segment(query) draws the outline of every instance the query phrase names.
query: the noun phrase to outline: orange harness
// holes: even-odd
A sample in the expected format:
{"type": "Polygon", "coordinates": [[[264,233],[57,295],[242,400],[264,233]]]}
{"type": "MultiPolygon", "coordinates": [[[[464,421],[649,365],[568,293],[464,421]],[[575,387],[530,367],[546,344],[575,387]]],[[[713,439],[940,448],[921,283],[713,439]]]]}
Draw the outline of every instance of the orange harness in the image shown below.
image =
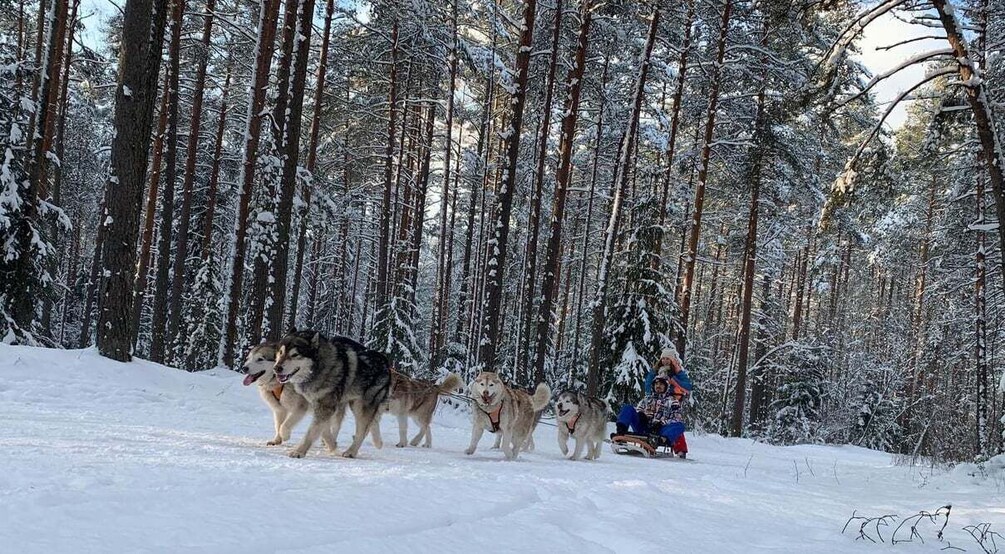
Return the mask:
{"type": "Polygon", "coordinates": [[[277,402],[279,402],[281,398],[281,396],[284,386],[283,384],[279,384],[278,387],[275,388],[270,391],[272,395],[273,395],[277,402]]]}
{"type": "Polygon", "coordinates": [[[574,434],[576,425],[578,422],[579,417],[580,419],[581,414],[577,414],[577,416],[570,421],[565,422],[565,425],[570,435],[574,434]]]}
{"type": "Polygon", "coordinates": [[[499,432],[500,426],[500,417],[501,413],[502,403],[500,402],[499,406],[491,412],[487,412],[479,407],[478,409],[480,410],[488,416],[492,427],[490,432],[495,433],[499,432]]]}

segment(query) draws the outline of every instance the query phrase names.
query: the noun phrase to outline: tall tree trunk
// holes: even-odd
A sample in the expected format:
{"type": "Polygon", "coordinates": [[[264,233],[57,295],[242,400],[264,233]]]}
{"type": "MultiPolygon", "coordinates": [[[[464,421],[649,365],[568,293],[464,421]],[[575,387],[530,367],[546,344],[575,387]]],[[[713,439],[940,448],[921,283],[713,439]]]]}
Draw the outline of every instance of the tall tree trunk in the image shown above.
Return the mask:
{"type": "Polygon", "coordinates": [[[214,228],[214,222],[217,203],[217,195],[224,138],[228,113],[228,102],[231,79],[231,68],[228,66],[221,94],[221,103],[216,131],[212,165],[207,192],[207,207],[204,214],[201,250],[201,257],[204,262],[208,260],[212,251],[214,228]]]}
{"type": "MultiPolygon", "coordinates": [[[[215,0],[206,0],[204,20],[200,45],[201,50],[196,71],[192,101],[192,112],[186,148],[186,158],[182,181],[182,202],[179,217],[172,272],[172,281],[170,295],[170,316],[168,325],[167,340],[170,347],[175,349],[180,339],[179,334],[182,318],[182,298],[186,283],[185,274],[188,256],[189,232],[194,181],[202,119],[202,114],[207,67],[210,54],[213,20],[215,12],[215,0]]],[[[180,359],[177,352],[172,355],[172,359],[180,359]]]]}
{"type": "Polygon", "coordinates": [[[616,172],[615,180],[612,184],[613,198],[611,204],[611,212],[606,231],[604,251],[600,259],[596,294],[592,304],[592,320],[590,366],[587,378],[587,395],[597,396],[600,383],[600,354],[604,328],[606,322],[605,317],[608,294],[608,276],[612,263],[615,244],[617,238],[622,205],[630,174],[634,166],[633,147],[638,129],[641,109],[645,96],[645,85],[650,67],[650,60],[658,29],[660,11],[657,6],[652,13],[648,36],[640,62],[639,73],[634,92],[633,106],[629,118],[629,126],[620,151],[620,172],[616,172]]]}
{"type": "MultiPolygon", "coordinates": [[[[50,331],[36,320],[36,301],[43,296],[48,297],[49,291],[44,290],[47,286],[36,272],[35,265],[39,250],[36,236],[44,227],[39,208],[40,201],[47,201],[49,197],[47,178],[48,153],[51,149],[58,107],[59,82],[63,60],[62,56],[67,14],[67,0],[50,0],[44,22],[40,16],[37,25],[45,28],[45,45],[38,44],[38,73],[33,102],[37,108],[30,114],[28,131],[31,154],[28,160],[28,183],[24,190],[16,191],[24,202],[17,208],[21,216],[15,220],[15,245],[5,245],[5,250],[13,246],[17,257],[12,264],[12,281],[19,284],[11,289],[12,297],[4,300],[10,303],[10,314],[20,335],[26,338],[40,331],[50,335],[50,331]]],[[[48,299],[42,305],[47,307],[48,299]]]]}
{"type": "Polygon", "coordinates": [[[750,324],[757,255],[757,236],[762,165],[766,147],[764,128],[764,106],[765,94],[762,89],[758,97],[758,108],[755,123],[757,127],[754,134],[750,174],[751,196],[747,236],[745,241],[740,322],[737,338],[737,375],[731,424],[731,434],[738,437],[742,435],[744,410],[746,397],[747,369],[749,350],[750,324]]]}
{"type": "Polygon", "coordinates": [[[582,257],[580,268],[576,304],[578,308],[576,312],[576,320],[573,333],[572,363],[570,369],[567,381],[568,386],[572,387],[574,383],[575,360],[579,360],[579,351],[581,323],[583,318],[584,297],[586,288],[590,249],[591,227],[593,217],[600,146],[603,133],[604,110],[606,105],[606,90],[610,56],[605,56],[601,78],[600,95],[600,102],[597,108],[597,123],[595,131],[595,140],[591,150],[592,155],[589,196],[587,202],[585,229],[583,234],[582,257]]]}
{"type": "Polygon", "coordinates": [[[496,356],[500,340],[500,321],[502,313],[502,295],[508,251],[508,242],[513,196],[515,188],[524,110],[527,93],[528,74],[536,12],[536,0],[525,0],[515,65],[515,78],[508,129],[504,132],[506,153],[505,170],[493,212],[493,226],[486,263],[484,313],[485,320],[481,328],[479,343],[479,366],[494,369],[497,361],[496,356]]]}
{"type": "Polygon", "coordinates": [[[168,301],[174,214],[174,197],[177,168],[178,137],[180,56],[181,47],[180,42],[185,0],[172,0],[171,39],[169,47],[168,90],[168,119],[166,133],[166,147],[163,191],[159,231],[156,274],[151,331],[150,359],[155,362],[162,363],[166,360],[168,301]]]}
{"type": "Polygon", "coordinates": [[[388,103],[389,119],[384,164],[384,185],[380,216],[380,232],[377,256],[377,268],[376,299],[378,310],[383,308],[388,301],[387,294],[391,232],[391,223],[393,216],[391,201],[394,184],[394,154],[397,111],[397,67],[399,32],[399,24],[396,16],[393,24],[391,38],[391,52],[388,103]]]}
{"type": "MultiPolygon", "coordinates": [[[[581,22],[573,65],[569,71],[567,79],[568,96],[564,104],[559,147],[559,165],[556,175],[554,198],[547,249],[535,337],[534,380],[539,383],[545,381],[546,375],[545,365],[551,341],[552,312],[560,281],[562,235],[567,192],[571,182],[573,147],[575,140],[590,28],[592,21],[592,1],[584,1],[581,12],[581,22]]],[[[561,14],[556,16],[556,28],[561,26],[561,14]]],[[[543,152],[537,169],[543,172],[543,152]]],[[[551,72],[554,73],[555,55],[553,51],[551,72]]],[[[557,49],[557,30],[552,46],[557,49]]],[[[542,133],[542,142],[546,142],[547,132],[542,133]]],[[[527,309],[533,309],[533,304],[528,304],[527,309]]]]}
{"type": "Polygon", "coordinates": [[[279,7],[279,0],[262,0],[256,51],[256,62],[250,101],[248,105],[244,149],[240,181],[241,189],[235,224],[235,241],[230,271],[227,316],[222,348],[222,360],[225,365],[232,366],[237,338],[237,319],[242,293],[248,220],[253,189],[255,168],[263,118],[263,114],[274,46],[279,7]]]}
{"type": "MultiPolygon", "coordinates": [[[[666,168],[663,174],[662,195],[660,206],[660,226],[665,225],[670,192],[674,172],[673,166],[679,127],[684,84],[688,67],[688,58],[691,47],[694,15],[694,0],[688,0],[684,28],[684,36],[677,73],[672,106],[672,112],[670,130],[666,151],[666,168]]],[[[658,237],[655,253],[661,253],[662,234],[658,237]]],[[[654,260],[659,260],[658,256],[654,260]]]]}
{"type": "Polygon", "coordinates": [[[159,111],[157,132],[153,139],[153,155],[150,168],[151,175],[147,195],[143,227],[140,243],[139,259],[133,284],[133,292],[134,302],[131,322],[132,332],[134,339],[134,346],[139,327],[148,279],[149,269],[156,217],[157,202],[162,171],[162,164],[164,140],[167,124],[169,93],[167,74],[166,72],[159,111]]]}
{"type": "MultiPolygon", "coordinates": [[[[331,24],[334,11],[334,0],[327,0],[319,62],[315,85],[314,107],[309,134],[307,152],[306,169],[312,180],[316,169],[317,149],[319,139],[321,115],[325,85],[328,54],[330,40],[331,24]]],[[[312,192],[312,182],[305,182],[302,191],[303,206],[300,211],[300,222],[297,241],[297,251],[291,297],[291,303],[286,327],[292,329],[296,327],[296,319],[303,271],[304,253],[306,246],[307,224],[312,192]]]]}
{"type": "Polygon", "coordinates": [[[300,0],[296,23],[296,46],[293,55],[293,76],[287,93],[289,97],[288,118],[282,143],[283,163],[280,194],[278,203],[277,238],[271,272],[272,303],[267,312],[271,340],[278,340],[283,332],[283,313],[286,306],[286,293],[288,278],[289,250],[293,201],[297,180],[297,169],[299,161],[303,106],[303,91],[305,87],[313,24],[314,0],[300,0]]]}
{"type": "Polygon", "coordinates": [[[99,217],[107,237],[102,241],[101,254],[103,268],[99,293],[99,310],[97,328],[97,345],[101,355],[119,361],[130,361],[135,331],[127,322],[132,314],[132,278],[135,264],[140,206],[147,167],[151,130],[161,55],[161,47],[168,9],[168,0],[128,0],[124,10],[119,75],[116,91],[114,130],[111,151],[111,170],[104,192],[104,211],[99,217]]]}
{"type": "Polygon", "coordinates": [[[447,230],[447,202],[451,172],[451,157],[453,148],[454,98],[456,87],[458,60],[458,35],[457,8],[458,0],[453,0],[451,12],[451,23],[453,38],[449,59],[449,83],[446,101],[446,118],[445,125],[446,137],[443,162],[444,174],[441,190],[440,225],[437,264],[434,292],[433,309],[430,332],[429,352],[434,364],[437,362],[445,340],[445,322],[450,291],[446,284],[448,280],[447,275],[450,270],[446,263],[448,244],[446,240],[447,230]]]}
{"type": "MultiPolygon", "coordinates": [[[[975,61],[963,32],[955,15],[956,10],[949,0],[931,0],[941,22],[959,65],[960,82],[964,84],[967,100],[972,112],[995,203],[995,210],[998,222],[1005,222],[1005,151],[996,132],[994,113],[989,105],[985,82],[982,78],[976,78],[974,73],[975,61]]],[[[1005,251],[1005,225],[998,225],[999,246],[1005,251]]],[[[1005,256],[1000,256],[1002,278],[1005,282],[1005,256]]]]}
{"type": "Polygon", "coordinates": [[[681,357],[685,357],[687,340],[686,332],[694,286],[694,275],[702,221],[705,191],[707,184],[718,102],[732,5],[732,0],[725,0],[720,25],[720,31],[718,39],[716,60],[712,68],[706,123],[697,185],[687,251],[684,260],[685,268],[680,303],[682,332],[677,341],[677,349],[681,357]]]}
{"type": "MultiPolygon", "coordinates": [[[[520,344],[521,361],[520,365],[525,367],[533,352],[530,347],[536,302],[535,289],[535,282],[537,278],[537,258],[544,176],[549,142],[553,96],[563,12],[563,0],[556,0],[549,68],[545,85],[545,99],[542,107],[543,111],[538,140],[537,163],[534,178],[534,184],[530,204],[528,239],[526,249],[526,276],[523,292],[523,311],[525,315],[522,335],[526,337],[526,345],[520,344]]],[[[568,182],[568,177],[563,185],[562,196],[564,197],[568,182]]],[[[556,203],[559,194],[556,186],[556,203]]],[[[539,375],[535,369],[535,379],[539,375]]],[[[539,341],[535,340],[535,349],[539,341]]],[[[577,65],[579,54],[577,49],[577,65]]],[[[570,117],[567,112],[564,117],[570,117]]],[[[577,82],[577,88],[581,88],[577,82]]],[[[564,198],[562,204],[564,210],[564,198]]]]}

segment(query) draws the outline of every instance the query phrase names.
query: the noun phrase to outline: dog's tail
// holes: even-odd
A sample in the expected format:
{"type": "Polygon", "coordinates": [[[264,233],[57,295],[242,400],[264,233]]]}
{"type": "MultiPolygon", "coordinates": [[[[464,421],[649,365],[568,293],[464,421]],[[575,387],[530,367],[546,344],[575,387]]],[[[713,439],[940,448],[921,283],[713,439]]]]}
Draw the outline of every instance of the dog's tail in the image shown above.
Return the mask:
{"type": "Polygon", "coordinates": [[[463,383],[461,378],[457,374],[450,372],[440,385],[438,385],[438,394],[446,394],[451,393],[462,387],[463,383]]]}
{"type": "Polygon", "coordinates": [[[542,410],[547,406],[551,398],[551,391],[549,386],[545,383],[539,383],[534,394],[531,398],[532,408],[535,412],[542,410]]]}

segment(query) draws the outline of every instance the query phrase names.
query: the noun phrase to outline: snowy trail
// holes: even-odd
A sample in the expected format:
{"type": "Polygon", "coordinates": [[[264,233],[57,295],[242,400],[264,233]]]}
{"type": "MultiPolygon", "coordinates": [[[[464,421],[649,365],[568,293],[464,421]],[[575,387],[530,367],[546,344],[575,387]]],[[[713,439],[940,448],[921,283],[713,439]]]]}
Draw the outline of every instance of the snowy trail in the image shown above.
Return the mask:
{"type": "MultiPolygon", "coordinates": [[[[367,440],[356,461],[330,457],[317,445],[305,460],[288,459],[285,447],[263,446],[272,433],[271,416],[253,388],[242,387],[238,375],[225,371],[190,374],[141,361],[123,365],[100,358],[93,350],[62,351],[0,346],[0,422],[0,552],[529,552],[751,552],[878,552],[892,547],[854,540],[854,533],[839,533],[854,509],[865,515],[909,514],[951,503],[954,511],[946,535],[953,546],[980,552],[961,527],[986,521],[1005,532],[1005,470],[983,478],[970,476],[973,467],[959,467],[950,472],[894,465],[890,455],[853,447],[805,446],[784,448],[712,436],[688,437],[694,461],[648,460],[616,456],[605,450],[599,462],[561,460],[552,427],[540,426],[536,435],[537,451],[508,464],[486,436],[473,456],[464,456],[470,428],[467,415],[441,407],[433,423],[434,449],[393,448],[398,431],[393,417],[382,420],[386,448],[377,451],[367,440]]],[[[896,545],[896,552],[936,552],[946,545],[934,542],[935,533],[924,527],[927,544],[896,545]]],[[[344,426],[339,444],[346,445],[351,426],[344,426]]]]}

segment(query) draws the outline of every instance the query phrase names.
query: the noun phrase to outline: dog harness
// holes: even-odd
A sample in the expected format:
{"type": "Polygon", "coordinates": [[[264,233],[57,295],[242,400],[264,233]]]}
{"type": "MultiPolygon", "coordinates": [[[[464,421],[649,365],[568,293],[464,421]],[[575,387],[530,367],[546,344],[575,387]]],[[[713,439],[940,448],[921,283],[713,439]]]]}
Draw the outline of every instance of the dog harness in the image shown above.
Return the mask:
{"type": "Polygon", "coordinates": [[[281,396],[284,386],[283,384],[279,384],[276,388],[272,389],[271,392],[275,399],[279,402],[281,398],[281,396]]]}
{"type": "Polygon", "coordinates": [[[479,405],[479,409],[488,416],[492,427],[490,431],[492,433],[497,433],[500,428],[500,417],[501,413],[502,403],[500,402],[499,406],[491,412],[489,412],[482,410],[479,405]]]}
{"type": "Polygon", "coordinates": [[[576,425],[578,422],[579,417],[580,419],[581,414],[577,414],[577,416],[570,421],[565,422],[565,425],[570,435],[574,434],[576,425]]]}

